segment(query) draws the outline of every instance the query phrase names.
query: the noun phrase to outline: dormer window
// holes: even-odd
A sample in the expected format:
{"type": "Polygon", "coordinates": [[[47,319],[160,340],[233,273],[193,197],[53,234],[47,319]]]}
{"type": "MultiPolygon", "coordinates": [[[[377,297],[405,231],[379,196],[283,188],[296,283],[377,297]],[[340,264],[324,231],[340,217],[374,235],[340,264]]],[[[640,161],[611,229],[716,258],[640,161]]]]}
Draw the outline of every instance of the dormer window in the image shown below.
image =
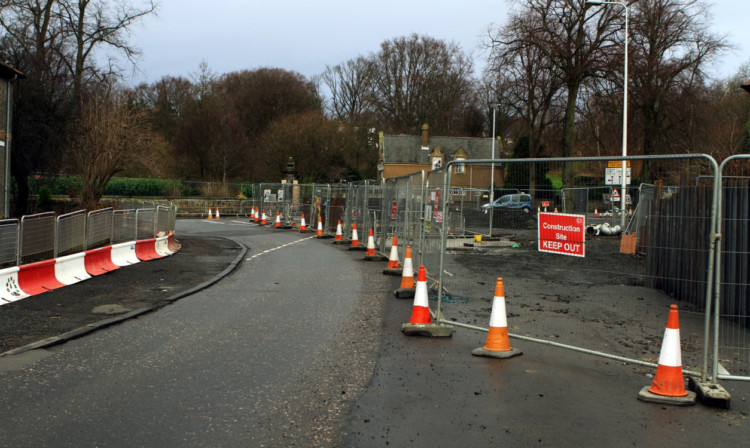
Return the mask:
{"type": "MultiPolygon", "coordinates": [[[[465,161],[468,157],[466,153],[461,146],[454,155],[454,161],[458,162],[465,161]]],[[[454,174],[465,174],[465,163],[458,163],[453,165],[454,167],[454,174]]]]}

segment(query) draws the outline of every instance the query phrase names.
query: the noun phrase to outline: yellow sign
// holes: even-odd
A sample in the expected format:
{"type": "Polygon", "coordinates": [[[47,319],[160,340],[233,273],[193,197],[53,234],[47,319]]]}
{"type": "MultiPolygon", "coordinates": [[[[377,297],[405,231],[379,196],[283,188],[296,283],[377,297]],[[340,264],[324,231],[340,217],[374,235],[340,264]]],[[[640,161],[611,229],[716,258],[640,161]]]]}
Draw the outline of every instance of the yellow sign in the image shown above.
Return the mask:
{"type": "MultiPolygon", "coordinates": [[[[608,167],[611,168],[621,168],[622,166],[622,161],[608,161],[608,167]]],[[[630,167],[631,165],[629,160],[625,162],[627,162],[627,167],[630,167]]]]}

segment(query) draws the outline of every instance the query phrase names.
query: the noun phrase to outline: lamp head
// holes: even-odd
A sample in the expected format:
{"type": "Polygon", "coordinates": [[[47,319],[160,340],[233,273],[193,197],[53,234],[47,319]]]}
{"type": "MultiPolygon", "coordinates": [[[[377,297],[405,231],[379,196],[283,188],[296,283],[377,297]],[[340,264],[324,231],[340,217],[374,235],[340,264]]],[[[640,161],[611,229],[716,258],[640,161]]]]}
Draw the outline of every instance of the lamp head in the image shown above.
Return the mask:
{"type": "Polygon", "coordinates": [[[603,1],[601,0],[586,0],[585,5],[588,6],[601,6],[603,3],[603,1]]]}

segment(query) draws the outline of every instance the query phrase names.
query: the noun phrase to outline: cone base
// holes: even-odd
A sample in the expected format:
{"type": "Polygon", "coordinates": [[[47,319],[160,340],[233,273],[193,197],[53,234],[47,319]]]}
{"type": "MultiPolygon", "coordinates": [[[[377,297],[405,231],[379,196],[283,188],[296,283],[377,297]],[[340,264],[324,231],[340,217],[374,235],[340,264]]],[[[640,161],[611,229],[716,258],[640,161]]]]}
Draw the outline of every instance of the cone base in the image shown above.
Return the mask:
{"type": "Polygon", "coordinates": [[[414,336],[439,337],[451,337],[455,328],[451,325],[429,324],[420,324],[404,323],[402,326],[402,332],[407,335],[414,336]]]}
{"type": "Polygon", "coordinates": [[[493,358],[500,359],[505,359],[514,357],[522,355],[523,352],[521,350],[514,348],[506,351],[488,350],[483,347],[479,347],[473,350],[472,350],[471,354],[475,356],[480,356],[493,358]]]}
{"type": "Polygon", "coordinates": [[[394,291],[394,295],[398,298],[413,298],[415,295],[416,288],[399,288],[394,291]]]}
{"type": "Polygon", "coordinates": [[[358,245],[360,246],[350,246],[349,245],[348,250],[353,251],[365,251],[367,250],[366,246],[358,245]]]}
{"type": "Polygon", "coordinates": [[[686,396],[680,397],[673,397],[654,394],[649,391],[650,386],[646,386],[638,393],[638,399],[645,402],[679,406],[689,406],[695,404],[697,397],[695,392],[688,392],[686,396]]]}
{"type": "Polygon", "coordinates": [[[402,276],[403,272],[403,268],[387,268],[383,270],[383,274],[386,275],[398,276],[402,276]]]}
{"type": "Polygon", "coordinates": [[[316,230],[308,229],[301,229],[300,228],[299,233],[314,233],[315,231],[316,230]]]}
{"type": "Polygon", "coordinates": [[[351,240],[345,240],[341,239],[343,240],[335,240],[331,243],[333,244],[342,245],[347,244],[345,245],[349,245],[351,244],[351,240]]]}
{"type": "Polygon", "coordinates": [[[365,255],[364,258],[365,261],[380,261],[387,260],[387,258],[379,254],[376,254],[372,255],[365,255]]]}
{"type": "Polygon", "coordinates": [[[293,226],[286,225],[282,225],[280,226],[276,226],[273,228],[278,229],[291,229],[292,227],[293,226]]]}
{"type": "Polygon", "coordinates": [[[321,235],[316,235],[316,238],[319,239],[328,239],[333,238],[333,235],[325,234],[321,235]]]}

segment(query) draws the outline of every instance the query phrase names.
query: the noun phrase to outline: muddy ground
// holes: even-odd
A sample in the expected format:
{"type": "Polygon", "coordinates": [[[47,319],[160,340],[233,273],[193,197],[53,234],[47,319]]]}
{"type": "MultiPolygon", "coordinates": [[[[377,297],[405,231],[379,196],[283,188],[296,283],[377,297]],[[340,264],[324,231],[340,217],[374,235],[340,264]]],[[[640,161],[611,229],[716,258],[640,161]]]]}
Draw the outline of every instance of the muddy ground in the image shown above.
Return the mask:
{"type": "MultiPolygon", "coordinates": [[[[646,273],[646,258],[641,255],[619,254],[619,238],[599,236],[587,239],[585,258],[539,252],[536,247],[536,230],[498,231],[498,241],[486,241],[452,250],[446,261],[444,285],[451,295],[453,303],[442,303],[442,310],[448,319],[482,327],[488,327],[496,279],[501,276],[505,287],[508,324],[511,333],[538,338],[635,359],[657,363],[670,305],[676,303],[680,310],[683,368],[697,370],[702,362],[704,315],[702,311],[651,287],[653,281],[646,273]]],[[[736,370],[746,368],[745,364],[731,365],[736,370]]],[[[634,366],[634,370],[646,372],[648,368],[634,366]]]]}

